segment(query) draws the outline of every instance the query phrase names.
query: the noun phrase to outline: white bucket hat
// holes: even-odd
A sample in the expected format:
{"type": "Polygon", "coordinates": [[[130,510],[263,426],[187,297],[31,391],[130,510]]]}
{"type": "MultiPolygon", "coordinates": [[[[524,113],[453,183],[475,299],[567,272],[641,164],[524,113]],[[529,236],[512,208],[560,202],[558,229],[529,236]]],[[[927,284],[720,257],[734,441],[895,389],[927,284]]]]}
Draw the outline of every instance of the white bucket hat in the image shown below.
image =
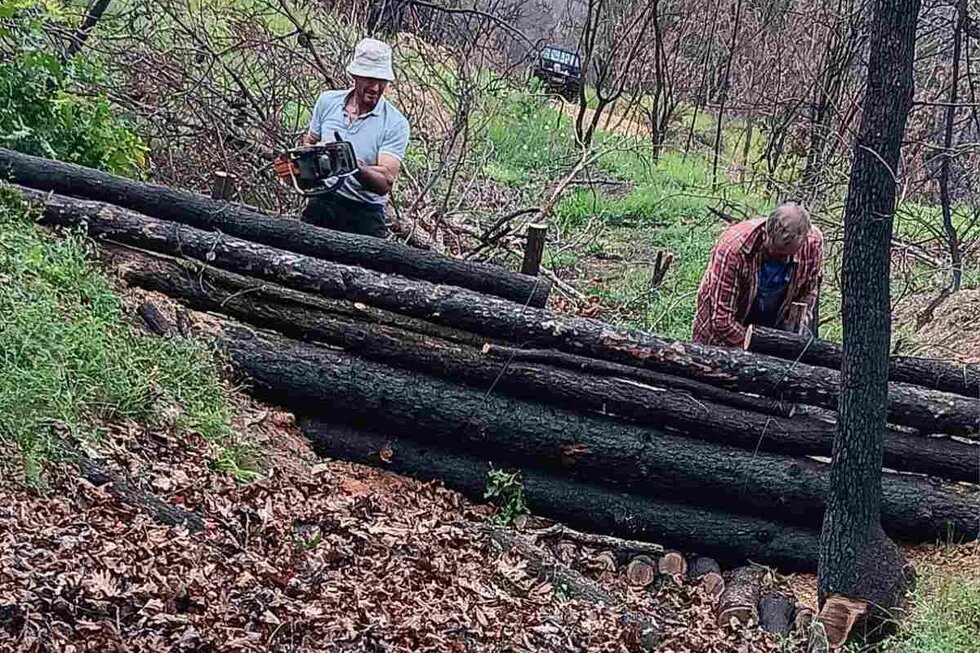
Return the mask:
{"type": "Polygon", "coordinates": [[[392,51],[389,45],[381,41],[370,38],[364,38],[357,44],[354,55],[346,70],[351,75],[392,81],[394,77],[392,66],[392,51]]]}

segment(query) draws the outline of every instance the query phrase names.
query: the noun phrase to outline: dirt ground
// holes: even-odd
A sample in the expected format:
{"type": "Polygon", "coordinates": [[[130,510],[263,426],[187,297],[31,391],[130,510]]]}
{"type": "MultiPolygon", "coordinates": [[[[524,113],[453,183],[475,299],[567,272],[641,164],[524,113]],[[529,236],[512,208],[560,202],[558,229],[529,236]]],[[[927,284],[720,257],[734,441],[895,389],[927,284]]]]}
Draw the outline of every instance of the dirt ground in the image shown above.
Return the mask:
{"type": "Polygon", "coordinates": [[[897,341],[902,354],[939,358],[955,361],[964,364],[980,364],[980,329],[976,328],[980,320],[980,289],[966,289],[952,295],[934,311],[933,318],[916,330],[917,319],[933,299],[934,295],[916,297],[903,304],[893,317],[894,323],[909,326],[897,331],[893,339],[897,341]]]}

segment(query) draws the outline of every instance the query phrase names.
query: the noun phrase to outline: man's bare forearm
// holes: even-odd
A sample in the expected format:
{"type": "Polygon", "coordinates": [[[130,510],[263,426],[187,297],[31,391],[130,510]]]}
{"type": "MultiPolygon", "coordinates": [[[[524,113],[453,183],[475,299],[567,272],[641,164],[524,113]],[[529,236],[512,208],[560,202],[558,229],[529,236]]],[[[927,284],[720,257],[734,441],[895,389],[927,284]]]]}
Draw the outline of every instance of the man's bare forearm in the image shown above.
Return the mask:
{"type": "Polygon", "coordinates": [[[394,180],[390,172],[385,166],[377,165],[360,165],[357,175],[358,179],[366,189],[380,195],[386,195],[391,191],[394,180]]]}

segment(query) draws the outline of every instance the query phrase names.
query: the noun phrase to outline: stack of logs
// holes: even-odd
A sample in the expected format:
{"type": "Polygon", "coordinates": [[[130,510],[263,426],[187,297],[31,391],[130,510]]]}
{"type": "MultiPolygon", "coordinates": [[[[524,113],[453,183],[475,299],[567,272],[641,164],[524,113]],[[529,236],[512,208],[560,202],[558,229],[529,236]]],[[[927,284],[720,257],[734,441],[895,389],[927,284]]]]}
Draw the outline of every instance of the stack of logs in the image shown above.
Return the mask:
{"type": "MultiPolygon", "coordinates": [[[[549,285],[541,279],[373,239],[329,231],[195,194],[113,177],[104,173],[0,150],[0,168],[40,207],[39,222],[52,227],[85,227],[128,283],[166,294],[193,308],[227,315],[220,338],[232,361],[257,392],[294,410],[321,455],[376,465],[423,479],[437,479],[471,497],[483,499],[490,468],[521,470],[520,482],[531,511],[584,530],[659,543],[737,566],[749,559],[791,570],[815,569],[839,381],[839,354],[827,343],[805,343],[770,332],[753,331],[746,352],[699,346],[545,310],[549,285]]],[[[900,541],[918,542],[978,537],[979,374],[938,361],[895,360],[890,387],[881,513],[884,530],[900,541]]]]}

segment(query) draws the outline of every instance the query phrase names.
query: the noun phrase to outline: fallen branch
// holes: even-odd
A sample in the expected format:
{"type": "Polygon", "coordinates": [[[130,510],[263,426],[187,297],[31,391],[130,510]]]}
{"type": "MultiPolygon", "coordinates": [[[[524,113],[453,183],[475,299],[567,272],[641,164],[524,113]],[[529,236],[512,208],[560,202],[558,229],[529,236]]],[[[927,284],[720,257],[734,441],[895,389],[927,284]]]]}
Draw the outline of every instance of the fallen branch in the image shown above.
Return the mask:
{"type": "Polygon", "coordinates": [[[190,532],[199,532],[204,530],[204,523],[201,517],[194,513],[164,501],[155,495],[139,488],[120,473],[111,471],[103,465],[76,449],[71,455],[71,459],[79,469],[83,477],[95,486],[103,487],[116,499],[149,515],[157,522],[168,525],[187,528],[190,532]]]}
{"type": "Polygon", "coordinates": [[[617,556],[630,557],[637,555],[645,555],[655,557],[662,555],[664,548],[658,544],[634,540],[628,540],[610,536],[576,531],[563,524],[555,524],[549,528],[529,533],[534,541],[545,539],[562,539],[598,549],[605,549],[613,551],[617,556]]]}

